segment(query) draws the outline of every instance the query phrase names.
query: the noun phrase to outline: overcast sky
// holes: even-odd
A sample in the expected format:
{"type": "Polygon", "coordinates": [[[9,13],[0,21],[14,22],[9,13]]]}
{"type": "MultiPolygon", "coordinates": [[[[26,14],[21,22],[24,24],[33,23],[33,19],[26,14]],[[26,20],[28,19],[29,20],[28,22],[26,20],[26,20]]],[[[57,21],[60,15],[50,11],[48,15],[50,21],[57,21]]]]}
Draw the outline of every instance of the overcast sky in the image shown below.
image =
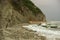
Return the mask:
{"type": "Polygon", "coordinates": [[[60,0],[32,0],[35,5],[41,9],[44,14],[45,14],[48,21],[60,21],[60,2],[59,4],[60,0]]]}

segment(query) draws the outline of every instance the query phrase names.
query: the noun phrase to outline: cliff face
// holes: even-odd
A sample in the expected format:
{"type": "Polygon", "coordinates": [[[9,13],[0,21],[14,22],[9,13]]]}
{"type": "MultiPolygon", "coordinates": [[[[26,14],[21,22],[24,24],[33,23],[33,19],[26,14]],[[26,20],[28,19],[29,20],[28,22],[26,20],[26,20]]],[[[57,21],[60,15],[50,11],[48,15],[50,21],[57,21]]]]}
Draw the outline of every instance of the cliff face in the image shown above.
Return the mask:
{"type": "Polygon", "coordinates": [[[28,23],[30,21],[40,21],[45,22],[46,20],[45,16],[41,11],[41,10],[34,5],[30,0],[0,0],[0,40],[3,40],[4,38],[3,34],[4,36],[3,32],[3,28],[9,27],[13,27],[11,26],[16,25],[22,23],[28,23]]]}
{"type": "Polygon", "coordinates": [[[28,23],[30,21],[42,21],[42,22],[46,21],[45,15],[41,12],[41,10],[34,5],[30,0],[0,0],[0,19],[2,23],[0,23],[4,25],[2,26],[10,26],[21,23],[28,23]]]}

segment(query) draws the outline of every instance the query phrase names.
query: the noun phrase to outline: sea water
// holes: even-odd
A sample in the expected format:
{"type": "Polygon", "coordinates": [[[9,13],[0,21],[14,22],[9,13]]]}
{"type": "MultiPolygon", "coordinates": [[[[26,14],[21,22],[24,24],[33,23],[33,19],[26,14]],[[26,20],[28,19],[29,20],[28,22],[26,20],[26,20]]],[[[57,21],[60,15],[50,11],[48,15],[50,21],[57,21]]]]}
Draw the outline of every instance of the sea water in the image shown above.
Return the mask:
{"type": "Polygon", "coordinates": [[[52,24],[57,24],[58,28],[48,28],[42,27],[40,24],[39,26],[36,24],[29,25],[27,26],[22,26],[24,27],[28,29],[28,30],[32,30],[37,32],[35,33],[39,36],[45,36],[46,38],[46,40],[60,40],[60,25],[59,24],[60,22],[54,22],[56,21],[52,22],[46,22],[52,24]]]}

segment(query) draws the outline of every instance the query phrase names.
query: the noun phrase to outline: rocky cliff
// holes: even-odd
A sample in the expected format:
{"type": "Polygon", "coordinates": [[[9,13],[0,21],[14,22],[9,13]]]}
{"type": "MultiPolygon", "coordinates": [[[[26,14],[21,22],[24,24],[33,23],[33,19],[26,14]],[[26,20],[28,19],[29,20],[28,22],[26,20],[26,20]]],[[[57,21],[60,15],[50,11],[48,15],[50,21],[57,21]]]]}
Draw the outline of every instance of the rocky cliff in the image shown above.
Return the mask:
{"type": "Polygon", "coordinates": [[[0,0],[0,14],[2,17],[1,16],[0,20],[3,19],[3,21],[2,21],[4,25],[5,26],[9,26],[7,25],[11,26],[19,23],[28,23],[30,21],[46,21],[45,15],[43,14],[41,10],[34,5],[30,0],[0,0]]]}
{"type": "MultiPolygon", "coordinates": [[[[0,29],[3,29],[5,26],[5,28],[8,27],[13,27],[11,26],[16,25],[22,23],[28,23],[30,21],[40,21],[45,22],[46,20],[45,16],[41,11],[41,10],[34,5],[30,0],[0,0],[0,29]]],[[[2,30],[0,30],[0,36],[2,36],[3,35],[2,30]]],[[[4,39],[3,36],[2,38],[4,39]]],[[[1,37],[0,39],[1,40],[1,37]]]]}

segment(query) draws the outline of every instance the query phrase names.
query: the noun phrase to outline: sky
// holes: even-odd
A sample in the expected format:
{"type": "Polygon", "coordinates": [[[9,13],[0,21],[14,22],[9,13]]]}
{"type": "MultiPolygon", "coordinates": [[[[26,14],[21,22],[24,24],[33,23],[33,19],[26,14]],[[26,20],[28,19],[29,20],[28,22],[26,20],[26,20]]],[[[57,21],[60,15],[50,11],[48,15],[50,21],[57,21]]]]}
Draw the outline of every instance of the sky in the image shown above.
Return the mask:
{"type": "Polygon", "coordinates": [[[30,0],[39,8],[40,8],[45,15],[48,21],[60,21],[60,2],[59,4],[60,0],[30,0]]]}

